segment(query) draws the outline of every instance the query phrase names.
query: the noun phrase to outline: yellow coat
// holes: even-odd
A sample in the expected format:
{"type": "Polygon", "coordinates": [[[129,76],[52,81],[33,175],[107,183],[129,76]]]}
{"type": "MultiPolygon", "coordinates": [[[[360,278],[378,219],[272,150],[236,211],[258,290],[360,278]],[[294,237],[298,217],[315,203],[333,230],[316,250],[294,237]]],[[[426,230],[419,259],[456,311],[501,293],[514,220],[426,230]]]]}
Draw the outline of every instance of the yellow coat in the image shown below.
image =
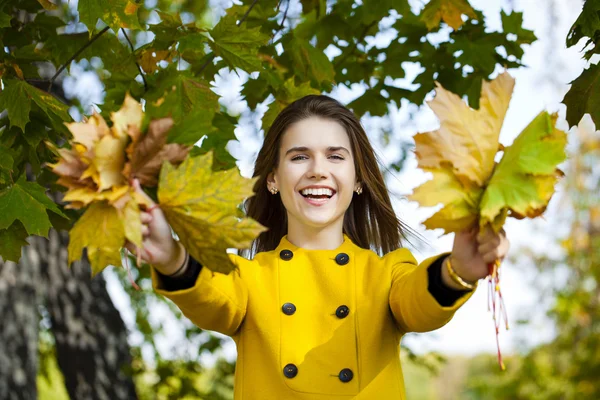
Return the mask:
{"type": "Polygon", "coordinates": [[[359,248],[345,234],[343,244],[335,250],[307,250],[294,246],[284,237],[275,251],[258,253],[252,261],[230,253],[231,260],[240,268],[230,275],[216,274],[203,267],[193,288],[169,292],[164,290],[158,274],[152,269],[153,286],[156,291],[172,300],[192,322],[200,328],[220,332],[233,338],[237,346],[238,355],[234,388],[236,400],[322,400],[345,399],[376,400],[405,399],[405,391],[399,355],[401,337],[408,331],[422,332],[436,329],[447,323],[456,311],[474,292],[467,293],[451,307],[441,307],[427,289],[427,267],[440,256],[429,258],[419,265],[408,249],[399,249],[380,257],[372,251],[359,248]]]}

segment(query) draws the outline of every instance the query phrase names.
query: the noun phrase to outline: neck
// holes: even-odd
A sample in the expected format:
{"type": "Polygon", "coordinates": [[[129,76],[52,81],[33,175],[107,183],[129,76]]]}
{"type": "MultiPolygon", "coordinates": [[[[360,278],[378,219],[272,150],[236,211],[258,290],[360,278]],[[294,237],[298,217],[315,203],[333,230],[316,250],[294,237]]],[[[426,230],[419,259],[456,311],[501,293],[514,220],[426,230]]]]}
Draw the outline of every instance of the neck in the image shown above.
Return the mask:
{"type": "Polygon", "coordinates": [[[343,218],[341,223],[334,223],[324,227],[312,227],[304,225],[296,224],[289,219],[287,240],[298,247],[309,250],[333,250],[337,248],[342,244],[344,240],[342,228],[343,218]]]}

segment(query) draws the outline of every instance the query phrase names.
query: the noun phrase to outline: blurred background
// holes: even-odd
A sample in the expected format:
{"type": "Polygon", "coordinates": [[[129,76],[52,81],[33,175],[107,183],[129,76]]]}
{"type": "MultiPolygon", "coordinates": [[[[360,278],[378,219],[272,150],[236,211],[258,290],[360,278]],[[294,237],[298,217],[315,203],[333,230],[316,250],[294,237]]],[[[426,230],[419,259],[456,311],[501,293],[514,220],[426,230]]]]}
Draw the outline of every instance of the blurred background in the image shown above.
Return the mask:
{"type": "MultiPolygon", "coordinates": [[[[481,284],[472,298],[449,324],[433,333],[409,334],[402,340],[402,358],[408,399],[600,399],[600,178],[594,169],[600,159],[600,136],[588,114],[577,126],[569,128],[562,103],[572,81],[579,76],[589,62],[582,58],[583,41],[567,49],[566,38],[583,7],[583,0],[469,0],[470,5],[482,15],[486,33],[507,31],[503,15],[522,12],[522,29],[533,32],[537,40],[524,42],[519,58],[503,55],[514,64],[505,64],[517,82],[499,140],[507,146],[542,109],[559,113],[558,127],[569,132],[569,160],[560,166],[565,173],[544,217],[534,220],[508,220],[505,228],[511,244],[510,258],[502,264],[502,288],[511,330],[501,329],[499,343],[507,369],[501,372],[497,362],[496,339],[491,313],[487,310],[487,284],[481,284]]],[[[54,304],[35,299],[35,354],[0,355],[0,364],[6,369],[17,370],[17,360],[31,357],[32,362],[22,362],[30,369],[35,365],[37,396],[42,399],[104,398],[92,392],[106,383],[96,376],[85,391],[74,392],[67,388],[73,376],[87,376],[86,368],[97,368],[94,359],[116,357],[101,349],[112,343],[130,362],[127,370],[139,399],[231,399],[236,350],[231,338],[199,330],[181,315],[174,305],[152,293],[147,270],[132,271],[141,291],[133,289],[124,268],[107,268],[77,300],[77,279],[56,290],[54,304]],[[92,296],[104,319],[88,316],[99,311],[77,306],[85,303],[85,293],[92,296]],[[81,343],[95,342],[102,354],[81,343]],[[71,327],[59,327],[61,320],[68,320],[71,327]],[[61,293],[75,294],[69,301],[61,293]]],[[[371,86],[359,79],[339,80],[322,91],[355,108],[384,165],[385,177],[398,215],[424,238],[407,244],[419,261],[451,248],[452,235],[442,236],[440,231],[425,231],[421,223],[438,209],[422,209],[404,197],[430,177],[416,168],[412,136],[439,127],[434,113],[419,99],[431,100],[433,93],[429,87],[420,98],[399,96],[395,101],[386,101],[381,113],[355,102],[365,100],[371,86]]],[[[248,80],[257,81],[259,74],[215,65],[210,89],[219,96],[220,108],[236,118],[234,137],[225,146],[244,176],[251,177],[254,160],[262,142],[264,126],[261,121],[272,109],[275,97],[271,95],[260,101],[248,97],[248,80]]],[[[92,57],[79,59],[56,81],[75,121],[95,110],[105,113],[115,100],[103,74],[102,61],[92,57]]],[[[207,2],[146,0],[140,6],[140,15],[151,25],[160,21],[156,8],[180,14],[183,22],[194,22],[212,28],[234,4],[248,8],[252,2],[213,0],[207,2]]],[[[304,22],[309,1],[279,1],[274,19],[286,31],[304,22]]],[[[426,68],[437,68],[414,59],[400,63],[403,73],[392,78],[394,87],[418,93],[419,84],[416,82],[426,68]]],[[[387,47],[395,36],[388,32],[398,17],[397,11],[379,21],[379,32],[363,36],[357,47],[365,51],[387,47]]],[[[70,21],[67,27],[72,33],[87,32],[78,19],[78,1],[64,2],[53,12],[70,21]]],[[[45,280],[34,281],[32,273],[0,268],[0,295],[11,296],[6,283],[12,279],[29,279],[29,285],[44,285],[45,280]]],[[[117,35],[121,43],[132,42],[136,50],[155,40],[154,32],[131,31],[129,38],[117,35]]],[[[444,25],[423,37],[434,47],[451,41],[452,28],[444,25]]],[[[19,325],[17,312],[3,316],[3,339],[10,337],[9,324],[19,325]]],[[[335,63],[343,51],[332,45],[322,50],[335,63]]],[[[505,66],[497,58],[485,77],[494,78],[505,66]]],[[[417,15],[426,5],[426,1],[408,1],[410,8],[417,15]]],[[[35,250],[23,250],[35,264],[35,250]]],[[[462,91],[469,102],[474,105],[468,89],[462,91]]],[[[75,273],[85,281],[86,269],[75,273]]],[[[326,1],[324,7],[330,9],[336,1],[326,1]]],[[[27,398],[0,394],[0,398],[27,398]]],[[[138,87],[146,83],[136,77],[138,87]]]]}

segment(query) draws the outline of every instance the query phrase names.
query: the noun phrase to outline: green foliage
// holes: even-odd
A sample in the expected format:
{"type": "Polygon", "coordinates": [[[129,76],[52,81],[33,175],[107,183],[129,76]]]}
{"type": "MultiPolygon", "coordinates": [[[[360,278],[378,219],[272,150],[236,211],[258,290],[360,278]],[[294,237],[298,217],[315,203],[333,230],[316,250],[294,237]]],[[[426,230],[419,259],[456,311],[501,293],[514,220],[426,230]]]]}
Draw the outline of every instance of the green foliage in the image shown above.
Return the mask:
{"type": "Polygon", "coordinates": [[[567,107],[566,119],[570,126],[577,125],[585,113],[589,113],[594,121],[600,122],[600,65],[590,65],[588,69],[584,70],[580,76],[570,83],[572,86],[565,96],[563,102],[567,107]]]}
{"type": "MultiPolygon", "coordinates": [[[[590,65],[581,75],[572,82],[571,88],[567,93],[562,101],[567,107],[567,120],[570,126],[577,125],[585,113],[589,113],[596,124],[600,124],[600,115],[598,105],[598,78],[600,71],[598,65],[590,65]]],[[[582,12],[572,26],[568,34],[566,41],[567,47],[571,47],[578,44],[581,39],[587,38],[584,48],[584,59],[588,60],[595,54],[600,53],[600,46],[598,46],[600,39],[600,0],[587,0],[584,4],[582,12]]]]}

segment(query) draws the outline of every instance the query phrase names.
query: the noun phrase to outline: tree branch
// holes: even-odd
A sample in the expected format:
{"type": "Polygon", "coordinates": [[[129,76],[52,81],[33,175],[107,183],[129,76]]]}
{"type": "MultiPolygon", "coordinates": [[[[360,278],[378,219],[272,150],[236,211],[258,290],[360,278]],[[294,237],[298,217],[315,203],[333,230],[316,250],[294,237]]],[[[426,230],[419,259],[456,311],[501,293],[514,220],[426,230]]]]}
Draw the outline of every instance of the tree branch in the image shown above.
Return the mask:
{"type": "Polygon", "coordinates": [[[290,3],[291,0],[287,0],[287,4],[286,8],[284,12],[283,18],[278,28],[272,36],[271,39],[271,44],[276,35],[283,29],[284,25],[287,15],[289,9],[290,3]]]}
{"type": "MultiPolygon", "coordinates": [[[[144,72],[143,71],[141,67],[136,60],[135,63],[142,77],[144,85],[145,91],[145,93],[148,89],[147,83],[144,72]]],[[[135,52],[134,47],[127,34],[124,28],[121,28],[122,31],[126,39],[130,46],[132,53],[134,53],[135,52]]]]}
{"type": "Polygon", "coordinates": [[[240,20],[237,25],[238,26],[240,26],[245,20],[255,5],[257,4],[258,0],[254,0],[247,11],[240,20]]]}
{"type": "Polygon", "coordinates": [[[93,37],[80,49],[65,63],[61,66],[50,80],[48,88],[48,92],[50,93],[54,82],[57,77],[61,74],[70,63],[74,60],[86,49],[99,38],[103,34],[111,28],[107,26],[93,37]]]}
{"type": "Polygon", "coordinates": [[[362,42],[370,28],[375,25],[378,21],[373,21],[373,22],[366,26],[364,30],[358,39],[354,42],[352,47],[340,58],[340,60],[335,62],[334,66],[336,67],[338,66],[344,61],[352,54],[353,54],[359,43],[362,42]]]}

